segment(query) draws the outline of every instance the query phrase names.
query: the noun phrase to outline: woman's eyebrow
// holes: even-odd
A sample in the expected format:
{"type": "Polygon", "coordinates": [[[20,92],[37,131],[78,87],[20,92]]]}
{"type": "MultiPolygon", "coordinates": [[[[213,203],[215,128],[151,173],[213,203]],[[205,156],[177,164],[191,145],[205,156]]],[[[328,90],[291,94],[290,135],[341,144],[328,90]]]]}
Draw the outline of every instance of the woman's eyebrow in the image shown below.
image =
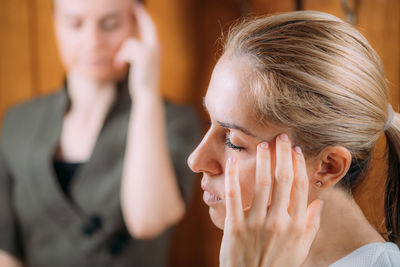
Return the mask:
{"type": "Polygon", "coordinates": [[[217,121],[219,125],[225,128],[238,130],[249,136],[256,138],[260,138],[259,137],[242,127],[235,124],[230,123],[226,123],[218,121],[217,121]]]}
{"type": "MultiPolygon", "coordinates": [[[[105,20],[111,18],[117,18],[121,16],[119,11],[111,11],[101,16],[100,20],[105,20]]],[[[78,18],[76,17],[81,17],[84,16],[80,13],[74,12],[66,12],[62,15],[65,17],[69,19],[78,18]]]]}
{"type": "Polygon", "coordinates": [[[101,17],[101,21],[104,21],[109,19],[118,18],[121,16],[120,13],[121,12],[115,11],[113,12],[109,12],[111,13],[105,14],[105,15],[101,17]]]}

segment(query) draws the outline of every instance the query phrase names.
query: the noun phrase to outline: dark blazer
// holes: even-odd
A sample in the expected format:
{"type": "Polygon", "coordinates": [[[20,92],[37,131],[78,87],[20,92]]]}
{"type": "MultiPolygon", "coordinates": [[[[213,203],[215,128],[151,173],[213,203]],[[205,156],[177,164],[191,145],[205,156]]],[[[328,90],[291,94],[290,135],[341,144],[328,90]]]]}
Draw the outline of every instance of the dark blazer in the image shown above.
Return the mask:
{"type": "MultiPolygon", "coordinates": [[[[12,108],[4,118],[0,145],[0,249],[13,254],[23,260],[27,266],[39,267],[128,266],[165,266],[169,240],[171,236],[171,228],[154,240],[135,240],[131,238],[125,227],[120,208],[120,187],[131,102],[127,89],[120,88],[115,102],[106,119],[90,159],[80,167],[75,175],[70,188],[71,199],[67,198],[61,189],[54,172],[52,163],[54,153],[59,141],[63,116],[69,104],[66,89],[12,108]]],[[[169,147],[181,191],[186,202],[190,201],[193,176],[186,164],[186,159],[197,143],[201,133],[198,119],[193,110],[189,108],[166,103],[166,115],[169,147]]]]}

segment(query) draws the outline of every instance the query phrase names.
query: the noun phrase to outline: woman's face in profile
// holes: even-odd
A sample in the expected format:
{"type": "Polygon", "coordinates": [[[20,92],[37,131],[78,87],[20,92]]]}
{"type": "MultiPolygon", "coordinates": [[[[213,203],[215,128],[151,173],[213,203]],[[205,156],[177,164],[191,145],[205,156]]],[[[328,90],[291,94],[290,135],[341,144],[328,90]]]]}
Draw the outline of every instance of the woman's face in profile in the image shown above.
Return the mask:
{"type": "Polygon", "coordinates": [[[55,29],[60,55],[67,72],[75,72],[88,78],[103,81],[115,80],[120,78],[124,74],[124,69],[119,69],[114,66],[114,57],[124,41],[133,34],[135,23],[132,14],[132,0],[54,0],[54,11],[55,29]]]}
{"type": "MultiPolygon", "coordinates": [[[[238,161],[240,176],[240,184],[244,211],[251,206],[254,192],[257,144],[263,141],[269,142],[272,152],[275,153],[275,136],[285,131],[276,127],[267,127],[257,122],[252,113],[253,106],[246,93],[249,89],[249,78],[251,74],[249,64],[244,58],[237,58],[224,55],[218,62],[214,69],[207,93],[203,102],[211,120],[211,126],[202,141],[188,159],[189,166],[194,172],[203,173],[201,184],[204,191],[203,199],[209,207],[209,212],[212,220],[216,226],[222,229],[224,225],[225,213],[225,192],[224,188],[225,178],[225,165],[230,155],[234,156],[238,161]]],[[[286,132],[290,137],[290,132],[286,132]]]]}

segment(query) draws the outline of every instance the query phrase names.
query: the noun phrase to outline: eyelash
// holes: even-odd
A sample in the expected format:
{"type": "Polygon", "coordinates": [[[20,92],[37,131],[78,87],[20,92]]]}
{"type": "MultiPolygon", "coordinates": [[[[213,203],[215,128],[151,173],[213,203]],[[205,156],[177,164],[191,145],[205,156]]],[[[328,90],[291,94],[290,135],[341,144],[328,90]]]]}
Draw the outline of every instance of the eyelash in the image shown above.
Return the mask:
{"type": "Polygon", "coordinates": [[[113,22],[106,22],[101,25],[101,28],[105,31],[112,31],[118,28],[119,28],[120,24],[120,23],[116,21],[111,21],[113,22]]]}
{"type": "Polygon", "coordinates": [[[230,148],[236,150],[240,152],[241,151],[245,148],[238,146],[237,146],[232,143],[228,135],[226,133],[225,138],[225,145],[230,148]]]}
{"type": "Polygon", "coordinates": [[[70,22],[70,24],[71,28],[75,29],[79,29],[82,25],[82,22],[80,21],[74,21],[70,22]]]}
{"type": "MultiPolygon", "coordinates": [[[[244,149],[246,148],[238,146],[237,146],[232,143],[228,135],[228,134],[225,133],[225,146],[227,146],[229,148],[239,151],[239,152],[243,150],[244,149]]],[[[212,125],[212,123],[210,119],[207,123],[210,128],[212,125]]]]}

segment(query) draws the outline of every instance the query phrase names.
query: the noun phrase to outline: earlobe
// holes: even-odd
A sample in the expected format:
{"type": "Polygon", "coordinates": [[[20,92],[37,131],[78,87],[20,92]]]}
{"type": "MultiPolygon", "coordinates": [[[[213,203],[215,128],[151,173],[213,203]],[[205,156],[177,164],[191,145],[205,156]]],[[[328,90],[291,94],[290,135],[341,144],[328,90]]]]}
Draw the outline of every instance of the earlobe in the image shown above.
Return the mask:
{"type": "Polygon", "coordinates": [[[350,167],[351,162],[352,158],[351,153],[345,148],[341,146],[332,146],[324,148],[318,156],[314,164],[315,171],[310,182],[312,184],[318,189],[326,188],[331,187],[338,183],[346,174],[350,167]]]}

